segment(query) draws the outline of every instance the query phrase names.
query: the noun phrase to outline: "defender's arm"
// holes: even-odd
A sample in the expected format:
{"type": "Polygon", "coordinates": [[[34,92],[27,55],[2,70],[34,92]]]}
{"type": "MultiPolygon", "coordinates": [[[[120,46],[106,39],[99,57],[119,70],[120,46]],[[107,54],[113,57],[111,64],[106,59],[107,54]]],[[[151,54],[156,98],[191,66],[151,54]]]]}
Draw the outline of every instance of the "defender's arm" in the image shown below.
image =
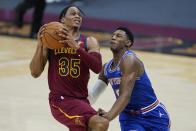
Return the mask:
{"type": "Polygon", "coordinates": [[[119,96],[115,103],[113,105],[109,112],[103,115],[103,116],[109,120],[113,120],[116,116],[118,116],[120,112],[122,112],[125,107],[126,107],[129,102],[132,92],[135,82],[138,70],[139,70],[139,65],[137,60],[135,56],[133,55],[127,55],[123,60],[120,65],[120,68],[122,73],[121,84],[120,82],[119,96]]]}
{"type": "Polygon", "coordinates": [[[94,104],[100,95],[101,94],[103,93],[106,88],[108,84],[108,81],[104,73],[104,71],[105,65],[104,65],[101,72],[100,71],[99,77],[94,86],[92,87],[94,88],[89,89],[88,95],[89,94],[88,98],[91,104],[94,104]]]}

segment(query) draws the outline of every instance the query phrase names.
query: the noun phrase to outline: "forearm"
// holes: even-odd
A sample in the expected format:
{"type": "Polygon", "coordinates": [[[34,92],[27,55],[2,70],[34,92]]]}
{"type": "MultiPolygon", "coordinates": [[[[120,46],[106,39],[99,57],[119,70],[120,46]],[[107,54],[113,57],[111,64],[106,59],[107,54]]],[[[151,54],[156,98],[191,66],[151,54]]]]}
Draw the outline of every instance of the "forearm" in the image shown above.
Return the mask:
{"type": "Polygon", "coordinates": [[[102,61],[101,54],[97,52],[93,52],[89,53],[84,50],[81,48],[80,47],[77,51],[77,54],[79,54],[84,63],[89,67],[89,70],[90,68],[93,72],[98,73],[101,71],[102,67],[102,61]]]}
{"type": "Polygon", "coordinates": [[[120,114],[127,105],[129,103],[130,97],[125,95],[121,96],[119,96],[119,97],[113,105],[111,109],[108,113],[110,114],[109,119],[110,121],[114,119],[114,118],[120,114]]]}
{"type": "Polygon", "coordinates": [[[113,105],[108,114],[109,114],[109,120],[112,120],[117,116],[125,109],[128,104],[130,100],[134,84],[134,79],[133,79],[129,76],[125,75],[121,78],[121,82],[119,90],[119,96],[115,103],[113,105]]]}
{"type": "Polygon", "coordinates": [[[110,111],[109,112],[110,116],[109,114],[109,120],[112,120],[123,111],[128,104],[131,98],[131,96],[135,82],[136,77],[136,73],[134,72],[132,73],[128,74],[130,75],[123,74],[122,79],[121,77],[121,82],[119,90],[119,96],[115,103],[113,105],[110,111]]]}
{"type": "Polygon", "coordinates": [[[88,93],[89,94],[88,98],[91,104],[94,104],[100,95],[101,94],[103,93],[107,86],[107,84],[103,81],[99,79],[98,79],[93,88],[90,89],[88,93]]]}
{"type": "Polygon", "coordinates": [[[36,53],[34,55],[30,64],[30,67],[31,75],[36,78],[39,77],[42,72],[43,72],[45,64],[46,64],[46,59],[44,55],[44,53],[43,46],[39,45],[37,47],[36,53]]]}

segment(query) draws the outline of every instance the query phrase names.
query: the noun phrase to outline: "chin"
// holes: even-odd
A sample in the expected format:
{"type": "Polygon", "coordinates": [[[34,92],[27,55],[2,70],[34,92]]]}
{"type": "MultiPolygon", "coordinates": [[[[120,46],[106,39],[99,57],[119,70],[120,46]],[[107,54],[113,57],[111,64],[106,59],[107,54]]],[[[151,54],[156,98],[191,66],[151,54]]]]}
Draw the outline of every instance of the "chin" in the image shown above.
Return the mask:
{"type": "Polygon", "coordinates": [[[81,25],[75,24],[74,23],[73,27],[78,28],[80,28],[81,25]]]}
{"type": "Polygon", "coordinates": [[[111,47],[110,48],[111,51],[115,51],[115,48],[111,47]]]}
{"type": "Polygon", "coordinates": [[[115,44],[111,44],[110,47],[111,50],[116,50],[116,45],[115,44]]]}
{"type": "Polygon", "coordinates": [[[79,30],[81,28],[78,26],[73,26],[74,30],[79,30]]]}

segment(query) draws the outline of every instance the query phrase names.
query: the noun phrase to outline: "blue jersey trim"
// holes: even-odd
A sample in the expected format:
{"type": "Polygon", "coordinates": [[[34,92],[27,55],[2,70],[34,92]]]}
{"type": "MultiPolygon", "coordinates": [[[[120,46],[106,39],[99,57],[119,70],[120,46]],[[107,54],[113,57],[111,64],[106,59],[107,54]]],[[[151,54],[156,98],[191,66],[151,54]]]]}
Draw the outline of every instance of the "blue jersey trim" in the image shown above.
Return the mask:
{"type": "Polygon", "coordinates": [[[81,33],[79,37],[77,40],[74,41],[78,42],[82,37],[81,33]]]}
{"type": "Polygon", "coordinates": [[[84,46],[86,51],[88,51],[87,44],[87,36],[85,36],[84,39],[84,46]]]}

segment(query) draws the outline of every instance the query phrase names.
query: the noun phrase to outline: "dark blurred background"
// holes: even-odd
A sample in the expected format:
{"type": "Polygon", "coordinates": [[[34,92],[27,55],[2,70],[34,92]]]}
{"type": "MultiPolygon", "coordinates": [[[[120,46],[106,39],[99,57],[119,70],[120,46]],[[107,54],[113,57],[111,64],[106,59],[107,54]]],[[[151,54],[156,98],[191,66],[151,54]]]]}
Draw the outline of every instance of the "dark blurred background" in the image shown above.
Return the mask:
{"type": "MultiPolygon", "coordinates": [[[[46,0],[46,5],[44,11],[42,22],[41,24],[47,23],[51,21],[57,21],[60,11],[65,7],[71,4],[77,5],[83,10],[86,15],[83,22],[82,29],[83,33],[91,34],[98,38],[100,42],[103,46],[108,46],[108,40],[112,31],[118,26],[121,25],[126,26],[132,30],[135,35],[136,39],[133,49],[147,51],[151,51],[161,53],[168,53],[172,54],[192,56],[196,56],[196,7],[195,9],[196,1],[194,0],[128,0],[46,0]]],[[[29,37],[30,29],[30,25],[33,19],[34,8],[27,10],[24,15],[24,22],[25,24],[21,31],[15,32],[14,31],[12,23],[14,18],[14,10],[19,3],[23,2],[23,0],[0,0],[0,34],[5,35],[11,35],[22,37],[29,37]]],[[[36,38],[36,34],[35,36],[31,36],[31,38],[36,38]]]]}

